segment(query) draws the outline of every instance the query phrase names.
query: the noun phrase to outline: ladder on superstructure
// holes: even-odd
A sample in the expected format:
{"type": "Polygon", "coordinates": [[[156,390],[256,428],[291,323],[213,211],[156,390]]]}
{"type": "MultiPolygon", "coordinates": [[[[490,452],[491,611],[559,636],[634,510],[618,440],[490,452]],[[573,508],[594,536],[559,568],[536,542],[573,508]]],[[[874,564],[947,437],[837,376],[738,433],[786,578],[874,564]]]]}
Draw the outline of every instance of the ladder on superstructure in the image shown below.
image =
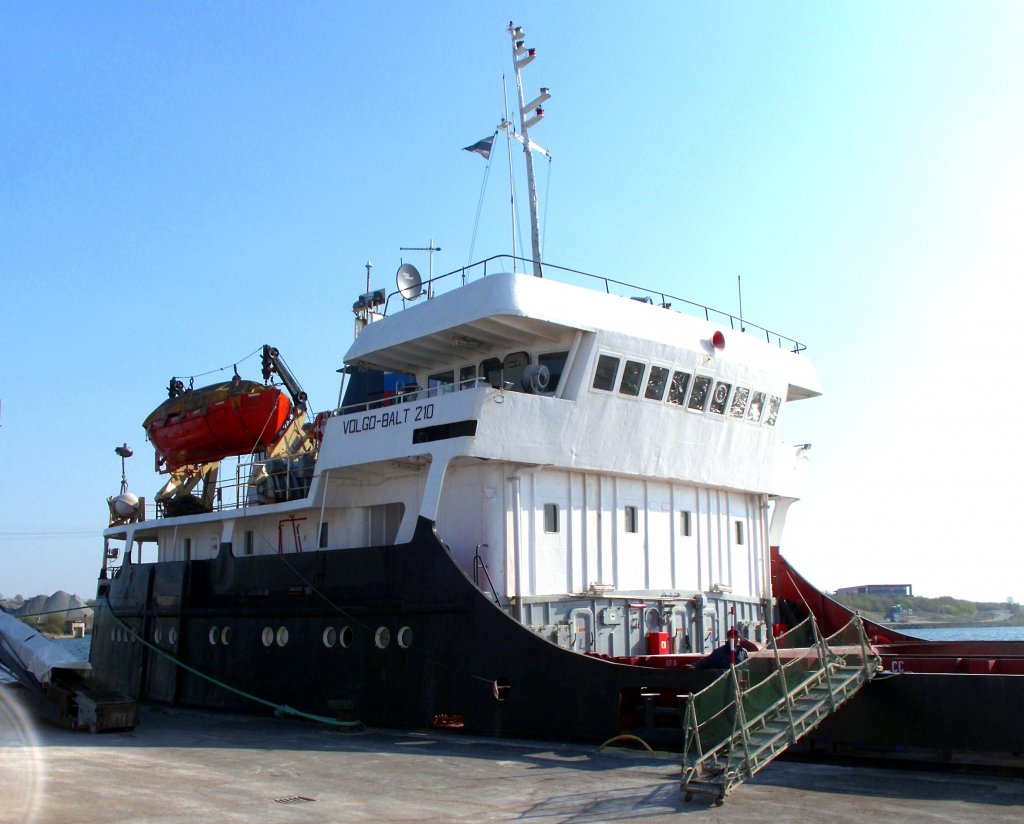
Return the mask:
{"type": "Polygon", "coordinates": [[[731,668],[705,689],[691,696],[686,709],[684,758],[681,788],[688,800],[695,794],[710,795],[715,804],[721,804],[731,789],[754,776],[793,743],[813,729],[853,695],[881,669],[880,658],[868,644],[859,615],[831,637],[823,639],[812,616],[770,645],[772,656],[755,656],[731,668]],[[796,647],[802,638],[811,643],[796,647]]]}

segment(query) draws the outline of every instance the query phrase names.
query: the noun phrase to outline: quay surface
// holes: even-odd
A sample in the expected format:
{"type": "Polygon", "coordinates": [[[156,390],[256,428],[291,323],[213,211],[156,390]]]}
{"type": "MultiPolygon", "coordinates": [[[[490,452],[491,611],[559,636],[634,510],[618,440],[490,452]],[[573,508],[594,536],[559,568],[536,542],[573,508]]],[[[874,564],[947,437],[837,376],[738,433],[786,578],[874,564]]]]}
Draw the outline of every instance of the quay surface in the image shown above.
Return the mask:
{"type": "Polygon", "coordinates": [[[265,822],[442,822],[499,821],[544,822],[769,822],[773,824],[878,820],[906,822],[1019,822],[1024,814],[1024,778],[777,761],[755,779],[733,791],[723,807],[684,801],[679,789],[679,756],[540,742],[495,740],[449,733],[347,732],[299,720],[232,715],[172,708],[141,707],[137,730],[93,735],[62,730],[35,719],[20,689],[0,683],[0,821],[33,824],[48,822],[265,822]]]}

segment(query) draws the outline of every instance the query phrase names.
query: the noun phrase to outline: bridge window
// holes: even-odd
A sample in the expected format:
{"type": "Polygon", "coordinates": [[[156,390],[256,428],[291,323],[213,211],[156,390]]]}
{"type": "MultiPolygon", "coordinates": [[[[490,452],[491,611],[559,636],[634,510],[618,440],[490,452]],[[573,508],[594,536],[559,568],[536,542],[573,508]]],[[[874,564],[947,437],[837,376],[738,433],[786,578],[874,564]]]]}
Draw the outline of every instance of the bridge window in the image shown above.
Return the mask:
{"type": "Polygon", "coordinates": [[[512,389],[518,391],[524,389],[523,379],[523,375],[526,368],[531,362],[528,353],[522,351],[508,354],[504,359],[502,367],[502,381],[506,384],[512,384],[512,389]]]}
{"type": "Polygon", "coordinates": [[[746,406],[750,393],[750,389],[746,387],[737,386],[734,393],[732,401],[729,408],[729,417],[734,419],[741,420],[746,410],[746,406]]]}
{"type": "Polygon", "coordinates": [[[770,426],[775,426],[781,405],[781,398],[778,396],[770,396],[766,417],[765,420],[765,425],[770,426]]]}
{"type": "Polygon", "coordinates": [[[645,398],[650,400],[661,401],[664,395],[669,375],[669,369],[657,366],[652,366],[648,379],[647,386],[644,395],[645,398]]]}
{"type": "Polygon", "coordinates": [[[731,387],[731,384],[722,381],[718,381],[715,386],[714,393],[710,403],[709,412],[716,414],[724,414],[731,387]]]}
{"type": "Polygon", "coordinates": [[[712,379],[710,376],[702,375],[698,375],[694,378],[692,389],[687,406],[689,410],[704,411],[709,396],[712,379]]]}
{"type": "Polygon", "coordinates": [[[502,363],[500,359],[496,358],[489,358],[481,362],[479,370],[479,376],[485,379],[490,386],[494,388],[500,388],[501,384],[502,363]]]}
{"type": "Polygon", "coordinates": [[[676,370],[673,374],[668,394],[667,402],[682,406],[686,398],[687,390],[691,377],[690,373],[676,370]]]}
{"type": "Polygon", "coordinates": [[[454,391],[454,370],[447,370],[447,371],[428,376],[428,381],[427,385],[428,393],[428,397],[433,397],[454,391]]]}
{"type": "Polygon", "coordinates": [[[756,423],[760,422],[764,405],[765,393],[760,391],[753,391],[750,403],[747,412],[747,420],[756,423]]]}
{"type": "Polygon", "coordinates": [[[472,388],[476,385],[475,380],[477,377],[477,367],[473,365],[461,367],[459,375],[459,390],[472,388]]]}
{"type": "Polygon", "coordinates": [[[568,356],[568,351],[539,354],[538,358],[538,363],[547,367],[549,371],[549,376],[548,391],[553,392],[557,390],[568,356]]]}
{"type": "Polygon", "coordinates": [[[645,366],[642,362],[627,360],[624,368],[623,373],[619,387],[619,393],[636,397],[639,396],[644,374],[645,366]]]}
{"type": "Polygon", "coordinates": [[[613,389],[619,365],[619,358],[609,355],[601,355],[599,358],[592,385],[594,389],[609,391],[613,389]]]}

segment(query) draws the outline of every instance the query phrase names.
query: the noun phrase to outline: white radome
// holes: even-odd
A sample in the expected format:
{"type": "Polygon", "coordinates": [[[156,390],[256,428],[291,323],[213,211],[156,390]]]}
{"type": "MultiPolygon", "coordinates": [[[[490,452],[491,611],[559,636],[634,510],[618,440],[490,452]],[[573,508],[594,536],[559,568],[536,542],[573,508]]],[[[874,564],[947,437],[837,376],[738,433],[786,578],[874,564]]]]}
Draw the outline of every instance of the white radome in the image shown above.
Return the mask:
{"type": "Polygon", "coordinates": [[[120,494],[113,499],[113,506],[115,511],[119,516],[126,517],[134,514],[138,511],[139,505],[139,498],[134,494],[129,492],[125,492],[120,494]]]}

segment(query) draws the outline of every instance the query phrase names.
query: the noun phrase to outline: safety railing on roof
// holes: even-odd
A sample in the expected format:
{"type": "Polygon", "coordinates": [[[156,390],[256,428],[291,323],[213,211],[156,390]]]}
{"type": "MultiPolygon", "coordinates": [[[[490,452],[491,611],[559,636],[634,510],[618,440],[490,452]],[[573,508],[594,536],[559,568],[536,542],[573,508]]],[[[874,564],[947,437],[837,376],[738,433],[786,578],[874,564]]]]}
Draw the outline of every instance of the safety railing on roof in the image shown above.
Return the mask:
{"type": "MultiPolygon", "coordinates": [[[[796,353],[803,352],[807,348],[803,343],[750,322],[743,318],[660,290],[653,290],[627,282],[545,262],[543,268],[545,275],[554,274],[561,280],[572,282],[578,279],[601,284],[607,294],[618,294],[669,309],[682,305],[687,313],[702,317],[709,322],[728,323],[731,329],[763,337],[767,342],[796,353]]],[[[462,267],[429,279],[423,284],[425,293],[429,295],[434,294],[439,287],[455,287],[464,285],[470,280],[494,274],[515,271],[518,264],[534,265],[531,259],[510,255],[497,255],[485,260],[462,267]]],[[[387,295],[382,314],[387,315],[393,297],[405,303],[400,289],[387,295]]]]}

